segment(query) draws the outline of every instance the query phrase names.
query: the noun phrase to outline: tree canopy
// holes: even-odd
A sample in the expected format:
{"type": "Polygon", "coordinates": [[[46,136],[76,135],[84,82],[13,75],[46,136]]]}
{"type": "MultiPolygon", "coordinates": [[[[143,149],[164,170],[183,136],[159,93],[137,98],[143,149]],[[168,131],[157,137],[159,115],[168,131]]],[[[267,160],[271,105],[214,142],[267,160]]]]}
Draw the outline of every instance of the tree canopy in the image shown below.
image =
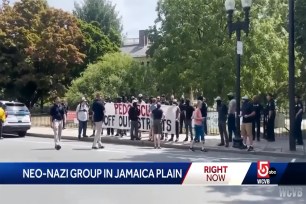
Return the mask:
{"type": "Polygon", "coordinates": [[[93,22],[97,22],[102,30],[104,34],[106,34],[113,43],[114,41],[117,46],[120,46],[121,42],[121,34],[122,30],[121,17],[120,19],[119,14],[116,10],[116,6],[114,5],[110,2],[106,0],[83,0],[83,4],[75,3],[75,9],[73,13],[80,19],[89,23],[93,22]]]}
{"type": "Polygon", "coordinates": [[[84,44],[83,36],[81,30],[78,26],[78,22],[77,18],[70,14],[59,9],[55,9],[48,6],[46,0],[22,0],[11,6],[4,0],[0,13],[0,68],[0,82],[6,96],[10,96],[16,98],[29,105],[34,103],[40,98],[47,96],[52,93],[59,94],[64,92],[69,78],[68,73],[77,65],[82,63],[86,55],[80,51],[80,47],[84,44]]]}
{"type": "MultiPolygon", "coordinates": [[[[217,95],[225,95],[229,92],[235,90],[235,74],[236,66],[235,62],[236,44],[235,34],[229,40],[227,29],[227,23],[226,14],[223,1],[212,1],[206,0],[202,1],[194,0],[160,0],[157,7],[158,17],[156,21],[160,26],[160,28],[153,27],[150,31],[150,38],[153,43],[148,52],[153,59],[154,66],[160,72],[158,80],[166,82],[159,84],[159,88],[168,92],[179,93],[189,92],[191,89],[195,92],[202,93],[209,98],[213,98],[217,95]]],[[[287,92],[288,62],[287,45],[288,39],[287,26],[286,22],[288,9],[287,0],[275,1],[271,1],[259,0],[254,2],[251,11],[251,21],[250,32],[248,36],[242,34],[242,40],[244,44],[244,52],[242,56],[241,85],[243,94],[249,95],[272,92],[279,96],[285,96],[287,92]]],[[[242,8],[238,8],[234,15],[236,19],[242,17],[242,8]]],[[[300,62],[298,54],[297,67],[300,62]]]]}
{"type": "Polygon", "coordinates": [[[130,72],[133,66],[138,66],[133,59],[129,56],[124,54],[118,53],[109,53],[95,63],[93,64],[89,64],[86,70],[82,74],[82,76],[74,80],[66,95],[67,99],[70,104],[75,104],[79,102],[82,96],[86,96],[90,99],[93,99],[96,92],[101,92],[104,97],[115,97],[127,91],[127,84],[125,80],[129,77],[131,77],[130,72]]]}

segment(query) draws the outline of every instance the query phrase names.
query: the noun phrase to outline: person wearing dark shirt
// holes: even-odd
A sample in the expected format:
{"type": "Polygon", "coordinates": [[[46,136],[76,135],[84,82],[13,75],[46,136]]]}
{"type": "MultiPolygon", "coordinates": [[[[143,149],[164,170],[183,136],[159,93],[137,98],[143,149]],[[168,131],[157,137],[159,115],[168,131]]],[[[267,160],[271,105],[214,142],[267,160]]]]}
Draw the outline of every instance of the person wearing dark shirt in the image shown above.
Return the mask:
{"type": "Polygon", "coordinates": [[[303,118],[303,105],[300,99],[300,97],[301,96],[297,95],[295,97],[295,123],[294,121],[295,126],[294,131],[296,139],[297,145],[303,145],[303,141],[302,134],[301,126],[303,118]]]}
{"type": "Polygon", "coordinates": [[[140,114],[140,111],[137,105],[137,101],[133,101],[132,108],[131,106],[128,113],[129,119],[131,122],[131,128],[130,132],[131,140],[137,139],[135,140],[140,140],[138,136],[138,128],[139,130],[138,122],[140,114]]]}
{"type": "Polygon", "coordinates": [[[267,98],[268,102],[266,108],[266,122],[266,137],[267,141],[272,142],[276,141],[275,140],[275,135],[274,131],[275,123],[276,111],[275,102],[273,98],[273,95],[269,93],[268,95],[267,93],[267,98]]]}
{"type": "Polygon", "coordinates": [[[160,149],[161,148],[160,145],[161,137],[160,139],[162,132],[162,125],[164,117],[164,116],[163,112],[161,108],[161,104],[159,103],[157,103],[157,107],[152,111],[153,119],[153,130],[154,146],[156,150],[156,148],[160,149]]]}
{"type": "Polygon", "coordinates": [[[65,116],[65,117],[63,121],[63,129],[66,129],[67,120],[68,110],[68,105],[64,99],[63,99],[61,104],[64,110],[65,116]]]}
{"type": "Polygon", "coordinates": [[[194,110],[195,110],[193,106],[190,105],[190,100],[187,99],[186,101],[185,112],[184,110],[186,119],[185,121],[186,131],[186,137],[184,141],[188,141],[188,132],[190,132],[191,137],[191,141],[193,141],[193,137],[192,124],[192,118],[194,110]]]}
{"type": "Polygon", "coordinates": [[[94,123],[95,123],[96,133],[93,144],[92,149],[103,149],[104,147],[102,146],[101,139],[102,127],[104,120],[104,114],[105,110],[104,103],[102,100],[100,93],[96,94],[96,98],[93,103],[92,107],[94,123]]]}
{"type": "Polygon", "coordinates": [[[65,111],[62,105],[59,97],[58,96],[55,100],[54,104],[51,108],[50,111],[50,120],[51,128],[53,129],[54,133],[55,149],[60,150],[61,148],[60,142],[62,133],[63,125],[63,121],[65,118],[65,111]]]}
{"type": "Polygon", "coordinates": [[[256,114],[254,110],[253,104],[250,102],[248,97],[246,96],[245,95],[242,99],[241,117],[242,117],[241,131],[241,135],[243,136],[243,143],[242,149],[248,149],[248,151],[253,151],[253,147],[252,130],[252,125],[254,118],[254,117],[256,114]],[[249,138],[249,147],[247,147],[247,141],[249,138]]]}
{"type": "Polygon", "coordinates": [[[170,105],[169,101],[166,100],[166,96],[163,94],[161,97],[161,105],[170,105]]]}
{"type": "Polygon", "coordinates": [[[180,122],[179,126],[180,126],[179,134],[182,134],[183,132],[183,127],[185,120],[186,116],[185,118],[185,103],[184,99],[181,99],[179,106],[180,112],[181,110],[180,118],[180,122]]]}
{"type": "Polygon", "coordinates": [[[218,145],[218,146],[222,146],[229,147],[229,140],[227,131],[226,127],[226,123],[227,119],[228,110],[227,106],[223,103],[221,97],[218,96],[215,100],[217,104],[218,120],[218,125],[221,141],[218,145]]]}
{"type": "Polygon", "coordinates": [[[258,96],[254,96],[253,99],[253,108],[255,112],[254,121],[253,119],[252,131],[253,139],[254,141],[256,136],[257,137],[257,141],[260,141],[260,129],[261,117],[261,113],[263,108],[259,101],[259,97],[258,96]]]}
{"type": "Polygon", "coordinates": [[[199,99],[197,100],[200,100],[202,102],[201,113],[203,117],[203,130],[205,135],[207,135],[207,111],[208,107],[206,103],[206,99],[202,96],[201,96],[197,98],[199,99]]]}

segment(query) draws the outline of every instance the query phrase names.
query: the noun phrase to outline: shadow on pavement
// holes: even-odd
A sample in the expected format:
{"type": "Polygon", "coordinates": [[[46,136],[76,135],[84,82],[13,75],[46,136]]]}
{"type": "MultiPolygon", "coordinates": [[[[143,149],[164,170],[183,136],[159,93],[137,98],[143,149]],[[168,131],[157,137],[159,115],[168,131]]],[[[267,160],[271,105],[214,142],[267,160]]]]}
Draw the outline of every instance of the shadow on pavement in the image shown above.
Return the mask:
{"type": "Polygon", "coordinates": [[[55,150],[55,148],[36,148],[38,149],[33,149],[31,150],[38,151],[51,150],[55,150]]]}
{"type": "Polygon", "coordinates": [[[92,151],[92,148],[75,148],[72,150],[81,151],[87,151],[85,150],[89,151],[92,151]]]}

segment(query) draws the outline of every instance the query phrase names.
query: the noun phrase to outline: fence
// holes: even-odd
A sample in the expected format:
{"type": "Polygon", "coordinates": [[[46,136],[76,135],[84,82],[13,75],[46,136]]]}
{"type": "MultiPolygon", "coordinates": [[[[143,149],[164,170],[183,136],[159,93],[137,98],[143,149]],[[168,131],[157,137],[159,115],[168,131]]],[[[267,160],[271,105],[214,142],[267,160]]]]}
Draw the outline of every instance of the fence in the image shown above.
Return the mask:
{"type": "MultiPolygon", "coordinates": [[[[284,137],[289,136],[289,129],[290,125],[289,112],[287,111],[279,111],[278,110],[277,115],[275,122],[275,135],[284,137]]],[[[208,118],[210,119],[207,125],[208,127],[208,134],[211,135],[218,135],[219,133],[218,127],[217,124],[217,112],[211,109],[210,109],[208,113],[208,117],[214,117],[212,118],[208,118]]],[[[41,127],[50,127],[50,116],[46,115],[33,115],[32,118],[32,126],[41,127]]],[[[69,128],[76,128],[79,126],[71,120],[70,119],[67,123],[66,127],[69,128]]],[[[302,131],[304,136],[306,136],[306,118],[304,118],[302,124],[302,131]]],[[[261,120],[262,122],[261,129],[261,133],[263,133],[263,116],[261,120]]]]}

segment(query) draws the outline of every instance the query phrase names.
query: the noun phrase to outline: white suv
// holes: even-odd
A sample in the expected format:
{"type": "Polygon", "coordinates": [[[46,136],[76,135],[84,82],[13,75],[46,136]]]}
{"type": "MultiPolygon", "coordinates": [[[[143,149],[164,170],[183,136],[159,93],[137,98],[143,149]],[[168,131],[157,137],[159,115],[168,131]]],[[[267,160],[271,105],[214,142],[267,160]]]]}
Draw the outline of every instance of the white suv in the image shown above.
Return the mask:
{"type": "Polygon", "coordinates": [[[30,112],[28,108],[23,103],[17,102],[4,101],[0,101],[1,108],[2,107],[3,107],[6,114],[6,120],[3,124],[3,133],[17,133],[20,137],[24,137],[29,129],[31,128],[31,123],[30,112]]]}

